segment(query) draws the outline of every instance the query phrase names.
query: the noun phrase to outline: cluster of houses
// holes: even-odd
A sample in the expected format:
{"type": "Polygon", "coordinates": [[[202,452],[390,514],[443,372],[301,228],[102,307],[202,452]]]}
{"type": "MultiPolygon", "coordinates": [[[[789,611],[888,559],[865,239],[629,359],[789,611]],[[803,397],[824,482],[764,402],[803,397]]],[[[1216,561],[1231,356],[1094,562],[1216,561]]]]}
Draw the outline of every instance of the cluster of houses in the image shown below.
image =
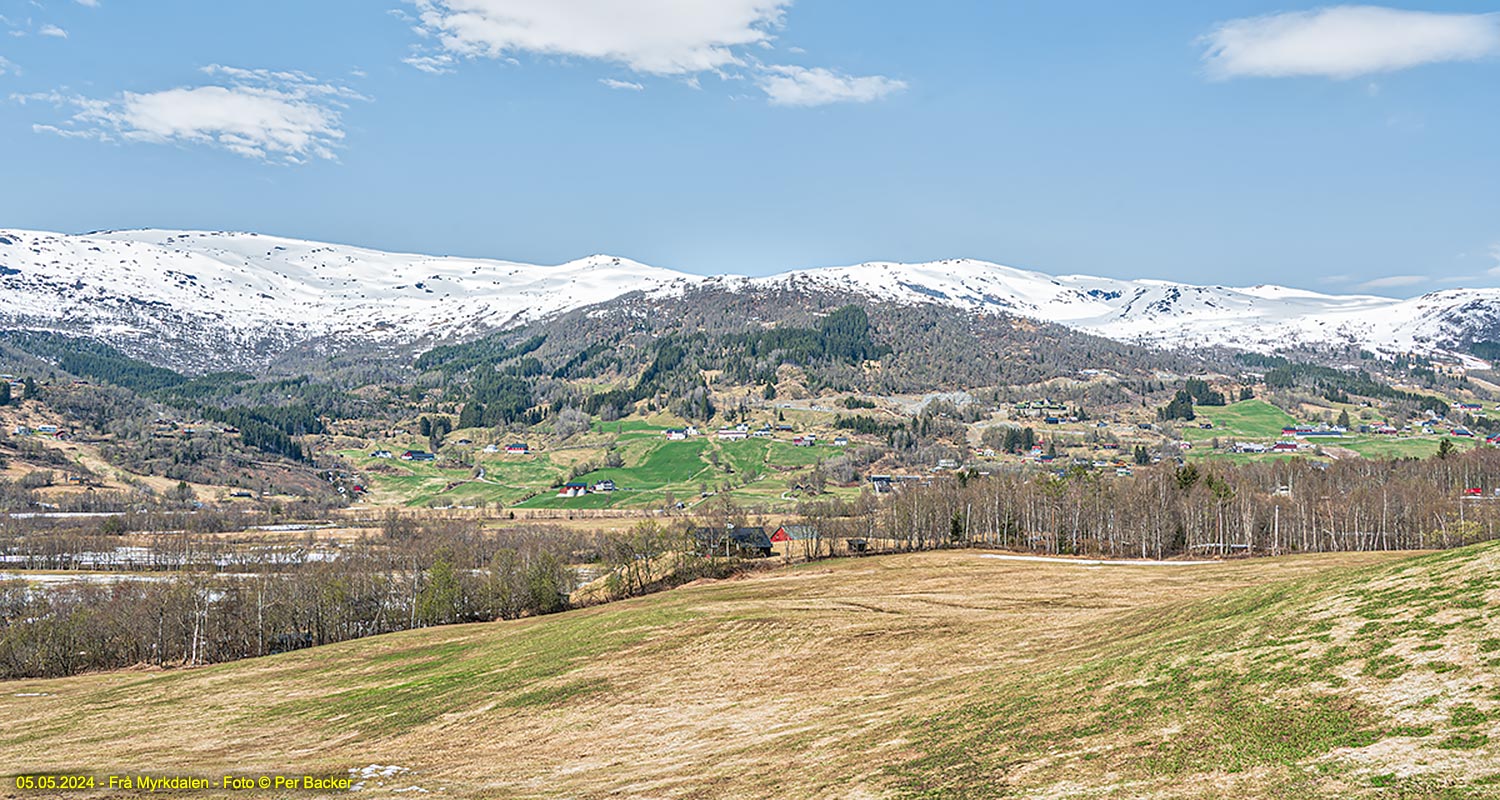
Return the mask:
{"type": "Polygon", "coordinates": [[[591,494],[610,493],[617,490],[617,486],[613,480],[606,479],[598,481],[591,485],[585,482],[570,481],[562,485],[556,495],[561,498],[575,498],[591,494]]]}
{"type": "Polygon", "coordinates": [[[153,424],[152,438],[159,439],[171,439],[196,436],[202,434],[222,434],[232,436],[241,433],[237,427],[225,425],[216,425],[205,421],[191,422],[182,422],[178,420],[169,418],[158,418],[153,424]]]}
{"type": "Polygon", "coordinates": [[[1283,427],[1282,435],[1286,437],[1293,437],[1299,439],[1328,438],[1341,438],[1348,433],[1347,428],[1336,426],[1310,426],[1299,425],[1283,427]]]}
{"type": "MultiPolygon", "coordinates": [[[[735,426],[717,429],[714,434],[719,441],[741,441],[753,438],[769,439],[774,438],[777,432],[791,432],[794,428],[790,425],[779,425],[774,428],[768,424],[752,431],[747,423],[741,423],[735,426]]],[[[669,441],[683,441],[701,434],[695,426],[689,426],[685,428],[671,428],[663,431],[663,437],[669,441]]],[[[793,437],[791,442],[795,447],[811,447],[816,445],[818,438],[816,434],[807,434],[793,437]]],[[[847,446],[849,442],[846,436],[838,436],[831,441],[834,446],[847,446]]]]}
{"type": "Polygon", "coordinates": [[[1070,409],[1064,405],[1047,399],[1032,401],[1025,401],[1018,403],[1012,407],[1016,417],[1040,418],[1049,424],[1059,424],[1064,420],[1076,422],[1076,418],[1070,416],[1070,409]]]}
{"type": "Polygon", "coordinates": [[[61,429],[57,425],[43,424],[33,428],[22,425],[15,426],[10,433],[14,436],[28,436],[33,435],[64,439],[70,438],[69,432],[61,429]]]}

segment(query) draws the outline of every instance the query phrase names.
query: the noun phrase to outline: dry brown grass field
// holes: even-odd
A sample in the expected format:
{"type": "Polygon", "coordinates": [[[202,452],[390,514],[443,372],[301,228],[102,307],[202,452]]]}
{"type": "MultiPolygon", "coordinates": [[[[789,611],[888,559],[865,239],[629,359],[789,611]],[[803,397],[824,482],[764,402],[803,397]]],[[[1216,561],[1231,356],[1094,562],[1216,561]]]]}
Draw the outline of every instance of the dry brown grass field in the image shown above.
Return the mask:
{"type": "MultiPolygon", "coordinates": [[[[448,796],[510,798],[1489,797],[1500,775],[1500,546],[1435,554],[1339,554],[1242,561],[1202,566],[1077,565],[992,559],[974,550],[849,559],[785,567],[548,617],[420,630],[213,667],[167,671],[125,671],[0,685],[0,772],[183,775],[341,774],[375,765],[401,768],[365,781],[363,794],[405,796],[415,788],[448,796]]],[[[37,797],[46,793],[15,790],[7,777],[0,796],[37,797]]]]}

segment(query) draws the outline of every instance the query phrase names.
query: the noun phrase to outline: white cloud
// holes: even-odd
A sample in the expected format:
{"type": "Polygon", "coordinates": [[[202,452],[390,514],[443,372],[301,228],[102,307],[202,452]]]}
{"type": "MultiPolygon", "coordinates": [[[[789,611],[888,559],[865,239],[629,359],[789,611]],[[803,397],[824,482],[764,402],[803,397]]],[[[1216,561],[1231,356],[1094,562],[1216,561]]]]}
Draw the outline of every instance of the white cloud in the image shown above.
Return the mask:
{"type": "MultiPolygon", "coordinates": [[[[838,102],[872,102],[907,87],[904,82],[880,76],[850,76],[831,69],[765,65],[754,53],[772,49],[792,0],[480,0],[408,0],[416,7],[416,19],[395,11],[424,41],[404,63],[430,73],[452,72],[460,59],[485,58],[514,63],[523,55],[591,60],[620,65],[639,75],[672,77],[695,89],[705,73],[727,80],[751,80],[760,86],[774,105],[815,106],[838,102]]],[[[643,82],[601,78],[598,82],[615,90],[643,91],[643,82]]]]}
{"type": "Polygon", "coordinates": [[[8,74],[19,74],[19,69],[14,62],[10,61],[4,57],[0,55],[0,76],[8,74]]]}
{"type": "Polygon", "coordinates": [[[1492,246],[1489,253],[1496,265],[1487,271],[1487,274],[1494,277],[1500,277],[1500,243],[1492,246]]]}
{"type": "Polygon", "coordinates": [[[76,0],[77,3],[84,6],[92,8],[96,8],[100,6],[99,0],[76,0]]]}
{"type": "Polygon", "coordinates": [[[468,57],[502,58],[523,53],[586,58],[624,64],[636,72],[659,75],[685,75],[742,64],[734,49],[768,43],[792,0],[503,0],[416,0],[420,30],[434,38],[445,52],[468,57]]]}
{"type": "Polygon", "coordinates": [[[210,85],[180,87],[142,94],[127,92],[106,100],[53,93],[16,97],[20,102],[43,101],[75,110],[61,125],[37,124],[33,130],[68,137],[112,141],[208,145],[257,160],[303,163],[312,159],[335,159],[334,151],[344,139],[340,110],[350,101],[367,99],[347,87],[320,82],[305,73],[243,69],[213,65],[202,70],[219,81],[210,85]]]}
{"type": "Polygon", "coordinates": [[[1397,275],[1373,279],[1360,284],[1358,288],[1363,289],[1382,289],[1406,287],[1427,282],[1431,279],[1427,276],[1415,275],[1397,275]]]}
{"type": "Polygon", "coordinates": [[[906,88],[905,82],[881,76],[848,76],[822,68],[808,68],[797,66],[769,66],[756,81],[768,96],[772,104],[788,106],[815,106],[843,102],[869,102],[881,99],[906,88]]]}
{"type": "Polygon", "coordinates": [[[1435,13],[1370,6],[1347,5],[1233,20],[1222,24],[1204,38],[1209,50],[1203,56],[1210,74],[1218,78],[1315,76],[1343,79],[1404,69],[1430,63],[1477,60],[1500,53],[1500,14],[1435,13]]]}
{"type": "Polygon", "coordinates": [[[68,33],[64,29],[52,24],[43,24],[38,31],[38,35],[65,39],[68,38],[68,33]]]}

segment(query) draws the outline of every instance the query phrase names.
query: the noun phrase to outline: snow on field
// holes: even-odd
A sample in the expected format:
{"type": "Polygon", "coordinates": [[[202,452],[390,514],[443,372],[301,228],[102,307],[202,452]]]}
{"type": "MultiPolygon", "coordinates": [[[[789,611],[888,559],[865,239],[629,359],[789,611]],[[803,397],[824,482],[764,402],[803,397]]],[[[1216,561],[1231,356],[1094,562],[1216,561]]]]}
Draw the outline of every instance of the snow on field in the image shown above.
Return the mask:
{"type": "MultiPolygon", "coordinates": [[[[354,781],[349,791],[360,791],[368,787],[384,787],[386,783],[410,772],[410,768],[394,765],[373,764],[360,768],[350,768],[348,772],[354,781]]],[[[392,790],[397,792],[412,791],[426,793],[426,789],[413,786],[392,790]]]]}

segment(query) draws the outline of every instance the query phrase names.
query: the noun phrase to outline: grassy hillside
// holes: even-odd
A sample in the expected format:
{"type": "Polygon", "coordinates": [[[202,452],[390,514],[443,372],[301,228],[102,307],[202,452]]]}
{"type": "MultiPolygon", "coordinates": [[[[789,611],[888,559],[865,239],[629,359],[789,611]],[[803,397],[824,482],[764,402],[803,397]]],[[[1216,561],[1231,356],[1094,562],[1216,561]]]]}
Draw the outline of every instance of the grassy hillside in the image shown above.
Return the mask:
{"type": "Polygon", "coordinates": [[[1273,439],[1279,437],[1285,427],[1295,425],[1296,420],[1274,405],[1258,398],[1218,407],[1210,406],[1196,406],[1195,411],[1198,418],[1196,422],[1212,422],[1213,430],[1203,430],[1188,424],[1183,425],[1183,435],[1191,440],[1202,440],[1215,437],[1240,438],[1250,440],[1273,439]]]}
{"type": "Polygon", "coordinates": [[[381,794],[417,786],[452,796],[733,798],[810,797],[976,798],[1017,796],[1212,797],[1490,797],[1500,787],[1500,545],[1422,556],[1340,554],[1200,566],[1089,566],[992,559],[970,550],[809,564],[551,617],[416,631],[211,668],[161,673],[129,672],[11,683],[0,696],[0,762],[7,771],[337,773],[378,763],[410,770],[367,784],[381,794]]]}

